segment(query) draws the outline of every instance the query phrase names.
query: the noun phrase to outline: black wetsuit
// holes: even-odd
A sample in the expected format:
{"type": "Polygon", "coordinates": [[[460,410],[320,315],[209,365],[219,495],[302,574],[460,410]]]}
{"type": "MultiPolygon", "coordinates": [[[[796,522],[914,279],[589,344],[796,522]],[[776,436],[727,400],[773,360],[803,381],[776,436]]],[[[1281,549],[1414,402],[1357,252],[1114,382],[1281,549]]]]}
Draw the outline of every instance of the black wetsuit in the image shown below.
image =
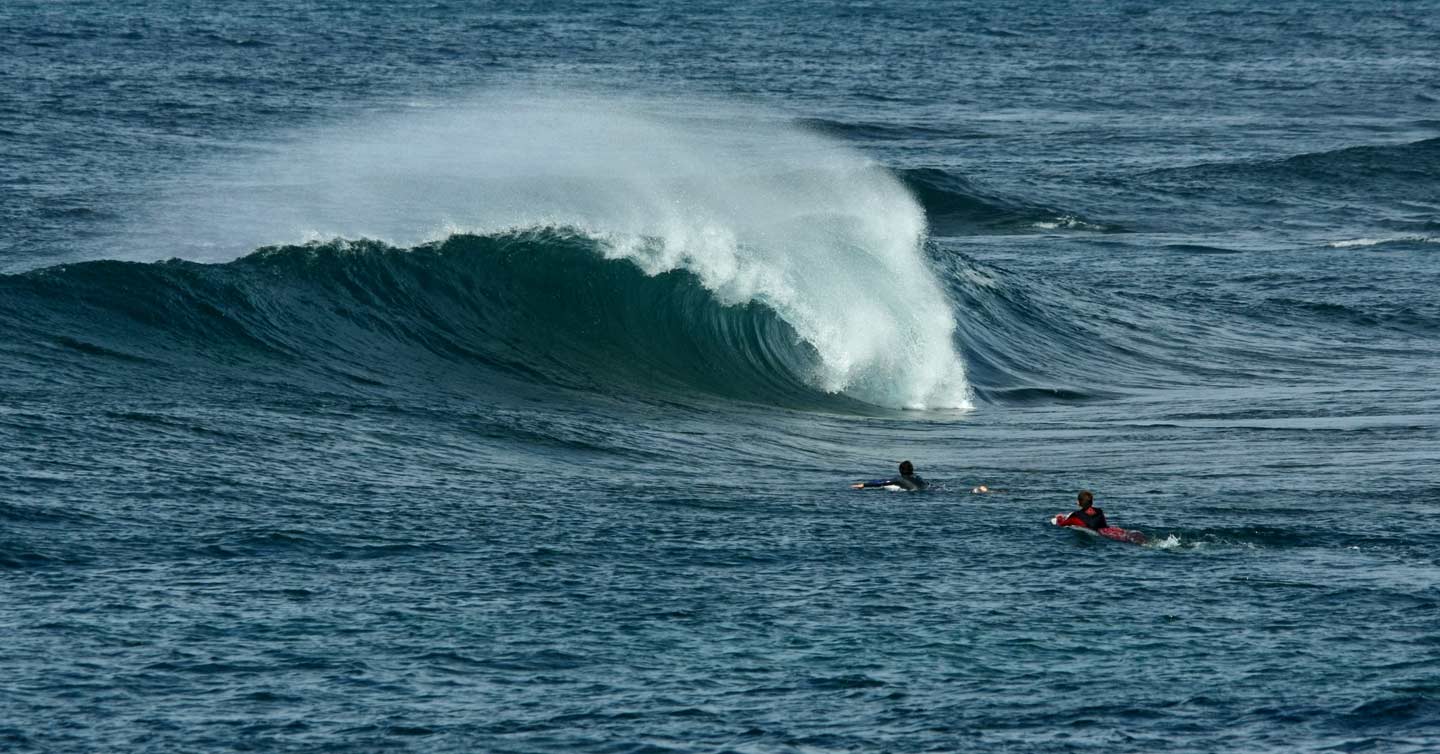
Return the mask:
{"type": "Polygon", "coordinates": [[[1108,527],[1103,510],[1098,507],[1091,506],[1091,507],[1074,511],[1070,514],[1069,518],[1078,521],[1089,529],[1097,530],[1108,527]]]}
{"type": "Polygon", "coordinates": [[[863,483],[863,487],[868,488],[874,487],[897,486],[907,491],[915,491],[927,489],[928,484],[921,476],[910,474],[888,479],[867,481],[863,483]]]}

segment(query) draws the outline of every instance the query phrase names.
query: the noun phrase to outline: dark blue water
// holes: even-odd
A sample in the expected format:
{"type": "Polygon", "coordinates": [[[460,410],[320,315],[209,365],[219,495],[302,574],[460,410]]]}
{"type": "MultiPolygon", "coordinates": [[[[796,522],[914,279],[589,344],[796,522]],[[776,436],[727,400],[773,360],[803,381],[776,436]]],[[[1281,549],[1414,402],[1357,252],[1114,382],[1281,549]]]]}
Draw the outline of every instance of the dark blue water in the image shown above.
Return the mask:
{"type": "Polygon", "coordinates": [[[1416,3],[856,3],[567,4],[55,2],[0,4],[0,751],[847,752],[1440,751],[1440,561],[1433,542],[1440,478],[1440,4],[1416,3]],[[1112,522],[1150,535],[1140,547],[1049,526],[1081,488],[1093,489],[1112,522]],[[851,492],[847,483],[888,473],[905,457],[936,485],[926,493],[851,492]]]}

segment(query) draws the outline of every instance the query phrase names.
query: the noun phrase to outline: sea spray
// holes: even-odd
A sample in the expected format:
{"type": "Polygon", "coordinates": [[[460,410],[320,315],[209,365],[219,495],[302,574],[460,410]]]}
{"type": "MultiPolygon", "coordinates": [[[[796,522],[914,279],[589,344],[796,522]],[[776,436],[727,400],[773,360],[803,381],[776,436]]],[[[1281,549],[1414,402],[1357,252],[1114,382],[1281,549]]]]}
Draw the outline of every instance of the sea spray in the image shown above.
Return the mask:
{"type": "Polygon", "coordinates": [[[683,268],[726,304],[759,303],[774,309],[819,356],[812,374],[803,377],[816,387],[882,406],[913,408],[969,408],[970,392],[952,337],[956,326],[950,305],[922,255],[927,230],[923,211],[895,177],[863,155],[766,112],[710,101],[665,101],[507,91],[490,94],[456,107],[415,111],[297,135],[259,161],[217,167],[160,202],[163,216],[187,218],[187,232],[167,235],[193,240],[179,255],[212,261],[239,256],[259,245],[334,238],[373,238],[404,247],[463,233],[487,234],[527,228],[569,227],[601,240],[606,257],[633,261],[650,275],[683,268]],[[216,188],[197,200],[194,184],[207,179],[216,188]]]}

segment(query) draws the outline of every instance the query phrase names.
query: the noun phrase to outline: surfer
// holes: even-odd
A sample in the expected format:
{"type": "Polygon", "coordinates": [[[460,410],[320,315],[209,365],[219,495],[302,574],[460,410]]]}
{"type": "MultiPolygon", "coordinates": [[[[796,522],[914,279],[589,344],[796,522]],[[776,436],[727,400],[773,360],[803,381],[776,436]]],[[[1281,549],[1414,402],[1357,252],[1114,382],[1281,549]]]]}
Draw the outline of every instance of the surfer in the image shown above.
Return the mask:
{"type": "Polygon", "coordinates": [[[858,482],[850,485],[851,489],[896,487],[906,491],[917,491],[926,489],[929,485],[924,479],[915,474],[913,465],[908,459],[899,463],[899,476],[894,478],[858,482]]]}
{"type": "Polygon", "coordinates": [[[1082,526],[1097,531],[1108,527],[1103,510],[1093,504],[1094,498],[1092,492],[1088,490],[1081,490],[1077,496],[1077,510],[1073,512],[1065,519],[1056,523],[1063,526],[1082,526]]]}

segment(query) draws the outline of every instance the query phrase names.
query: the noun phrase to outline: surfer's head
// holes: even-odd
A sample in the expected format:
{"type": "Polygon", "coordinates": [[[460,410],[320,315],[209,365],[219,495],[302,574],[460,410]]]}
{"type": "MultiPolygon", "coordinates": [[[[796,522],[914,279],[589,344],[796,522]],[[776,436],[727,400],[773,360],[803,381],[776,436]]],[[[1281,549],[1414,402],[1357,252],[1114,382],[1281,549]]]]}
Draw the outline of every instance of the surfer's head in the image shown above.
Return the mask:
{"type": "Polygon", "coordinates": [[[902,476],[906,476],[914,474],[914,465],[908,460],[906,460],[899,463],[899,472],[902,476]]]}
{"type": "Polygon", "coordinates": [[[1094,497],[1091,491],[1087,490],[1081,490],[1077,496],[1077,507],[1082,509],[1090,507],[1093,503],[1094,497]]]}

